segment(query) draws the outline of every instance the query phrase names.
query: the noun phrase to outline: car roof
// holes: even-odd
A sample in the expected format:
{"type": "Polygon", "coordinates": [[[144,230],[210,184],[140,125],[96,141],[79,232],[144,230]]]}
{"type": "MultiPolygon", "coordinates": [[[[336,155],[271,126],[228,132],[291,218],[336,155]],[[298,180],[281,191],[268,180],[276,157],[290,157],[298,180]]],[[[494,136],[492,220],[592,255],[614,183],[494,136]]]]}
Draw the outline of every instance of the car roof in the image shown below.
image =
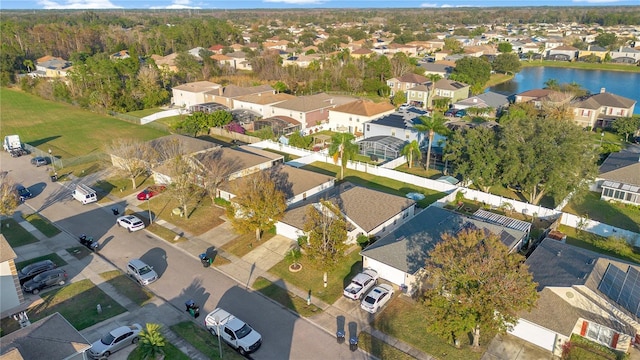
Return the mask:
{"type": "Polygon", "coordinates": [[[129,262],[129,264],[138,269],[142,268],[148,265],[141,260],[139,259],[131,259],[129,262]]]}
{"type": "Polygon", "coordinates": [[[30,269],[34,267],[42,266],[48,264],[56,265],[53,262],[53,261],[46,259],[48,260],[44,260],[40,261],[27,265],[20,270],[21,271],[26,269],[30,269]]]}
{"type": "Polygon", "coordinates": [[[385,284],[381,284],[372,289],[367,296],[377,299],[383,294],[385,293],[389,293],[391,291],[390,286],[385,284]]]}
{"type": "Polygon", "coordinates": [[[127,333],[134,330],[128,325],[125,326],[121,326],[117,328],[110,331],[110,333],[113,337],[117,337],[127,333]]]}
{"type": "Polygon", "coordinates": [[[43,275],[41,276],[44,276],[52,274],[65,273],[67,272],[63,269],[58,268],[50,270],[49,270],[42,273],[37,276],[43,275]]]}

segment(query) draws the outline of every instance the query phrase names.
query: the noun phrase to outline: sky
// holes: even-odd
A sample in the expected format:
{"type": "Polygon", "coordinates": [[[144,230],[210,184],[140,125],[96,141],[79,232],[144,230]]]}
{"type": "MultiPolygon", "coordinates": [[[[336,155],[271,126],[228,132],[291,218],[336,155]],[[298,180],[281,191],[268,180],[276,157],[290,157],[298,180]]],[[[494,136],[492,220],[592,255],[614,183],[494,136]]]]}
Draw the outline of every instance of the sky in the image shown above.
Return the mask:
{"type": "Polygon", "coordinates": [[[431,0],[302,0],[238,0],[234,1],[208,0],[0,0],[0,10],[23,9],[272,9],[291,8],[295,9],[306,8],[440,8],[463,7],[505,7],[548,6],[609,6],[640,5],[640,0],[445,0],[441,1],[431,0]]]}

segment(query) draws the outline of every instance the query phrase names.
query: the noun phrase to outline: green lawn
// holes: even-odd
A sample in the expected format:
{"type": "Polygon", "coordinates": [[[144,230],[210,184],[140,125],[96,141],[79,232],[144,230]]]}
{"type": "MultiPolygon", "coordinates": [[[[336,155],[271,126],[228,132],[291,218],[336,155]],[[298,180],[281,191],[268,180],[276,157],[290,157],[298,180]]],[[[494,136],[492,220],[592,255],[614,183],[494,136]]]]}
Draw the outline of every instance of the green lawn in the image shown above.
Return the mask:
{"type": "MultiPolygon", "coordinates": [[[[169,328],[192,345],[210,359],[216,359],[220,358],[219,349],[218,338],[203,328],[196,325],[190,321],[185,321],[172,326],[169,328]]],[[[223,342],[223,350],[222,357],[226,359],[237,360],[245,359],[223,342]]]]}
{"type": "Polygon", "coordinates": [[[362,270],[362,259],[358,248],[350,253],[345,259],[338,264],[334,266],[328,274],[328,286],[324,289],[323,282],[323,271],[311,264],[309,260],[303,255],[300,261],[303,267],[301,271],[295,272],[288,271],[290,262],[286,259],[277,264],[268,271],[283,279],[294,286],[306,290],[311,290],[312,297],[316,297],[327,303],[332,304],[341,297],[345,286],[351,281],[352,277],[362,270]]]}
{"type": "Polygon", "coordinates": [[[381,340],[380,340],[365,332],[361,332],[358,336],[358,347],[379,359],[409,360],[415,359],[414,357],[407,354],[381,340]]]}
{"type": "Polygon", "coordinates": [[[36,242],[39,240],[21,226],[15,220],[11,218],[7,218],[0,221],[0,233],[2,233],[12,248],[14,248],[36,242]]]}
{"type": "Polygon", "coordinates": [[[640,263],[640,254],[637,248],[634,248],[622,239],[616,241],[612,241],[600,236],[584,231],[578,231],[574,228],[562,225],[557,229],[567,235],[567,243],[576,246],[590,250],[595,252],[614,257],[631,262],[640,263]]]}
{"type": "MultiPolygon", "coordinates": [[[[54,290],[41,293],[42,302],[28,309],[27,313],[31,321],[34,322],[52,314],[58,312],[62,315],[79,331],[120,314],[127,310],[121,306],[91,282],[90,280],[86,279],[63,286],[54,290]],[[102,313],[98,314],[96,310],[96,304],[100,304],[102,308],[102,313]]],[[[16,321],[8,317],[1,320],[1,324],[2,334],[5,335],[18,329],[19,325],[16,321]]]]}
{"type": "MultiPolygon", "coordinates": [[[[356,171],[349,169],[345,169],[345,178],[344,180],[361,186],[405,197],[406,193],[414,192],[418,192],[425,195],[425,199],[417,202],[419,207],[426,207],[446,195],[445,194],[432,190],[405,183],[384,177],[372,175],[367,173],[356,171]]],[[[322,162],[314,162],[301,168],[328,175],[334,176],[339,173],[340,169],[337,165],[330,164],[322,162]]]]}
{"type": "Polygon", "coordinates": [[[79,260],[80,260],[87,256],[91,254],[93,254],[94,253],[90,251],[84,246],[76,246],[78,247],[74,247],[66,249],[67,252],[71,255],[75,257],[79,260]]]}
{"type": "Polygon", "coordinates": [[[104,272],[99,275],[106,280],[106,282],[114,286],[119,293],[125,296],[138,305],[141,306],[145,305],[148,301],[154,297],[154,294],[144,287],[140,286],[125,274],[118,270],[111,270],[113,271],[104,272]]]}
{"type": "Polygon", "coordinates": [[[258,277],[251,287],[286,307],[304,317],[309,317],[320,313],[322,310],[313,304],[307,305],[306,300],[290,292],[262,277],[258,277]]]}
{"type": "Polygon", "coordinates": [[[41,216],[37,213],[27,214],[23,214],[23,218],[30,223],[46,236],[50,238],[62,232],[55,226],[45,218],[41,216]]]}
{"type": "Polygon", "coordinates": [[[45,260],[50,260],[54,262],[58,267],[63,267],[61,266],[67,265],[67,262],[63,260],[60,256],[55,253],[51,253],[46,255],[45,255],[34,258],[16,263],[15,265],[17,269],[21,269],[30,264],[45,260]]]}
{"type": "Polygon", "coordinates": [[[22,141],[45,151],[51,149],[55,157],[62,158],[68,158],[103,151],[102,146],[113,138],[132,137],[148,140],[167,135],[167,133],[148,127],[137,125],[106,116],[93,113],[71,105],[45,100],[39,97],[3,87],[0,90],[0,107],[2,122],[1,136],[12,134],[19,134],[22,141]]]}
{"type": "Polygon", "coordinates": [[[640,232],[640,208],[636,206],[626,205],[620,203],[610,202],[600,200],[600,193],[594,192],[589,192],[584,196],[577,200],[571,200],[563,210],[565,212],[581,216],[585,216],[590,219],[595,220],[610,225],[638,233],[640,232]]]}
{"type": "Polygon", "coordinates": [[[260,241],[256,241],[255,231],[254,233],[253,231],[248,233],[240,235],[223,245],[221,249],[238,257],[242,257],[247,254],[255,248],[263,244],[274,236],[275,236],[275,231],[264,232],[260,241]]]}
{"type": "Polygon", "coordinates": [[[481,334],[481,339],[480,344],[482,349],[479,351],[473,351],[468,343],[463,343],[460,349],[455,348],[454,346],[436,335],[428,332],[426,327],[427,321],[424,314],[425,310],[423,306],[408,299],[399,296],[390,301],[379,315],[377,315],[371,325],[375,328],[383,332],[407,343],[428,354],[440,359],[455,360],[471,360],[480,359],[485,351],[487,346],[493,337],[493,334],[481,334]]]}
{"type": "MultiPolygon", "coordinates": [[[[174,345],[168,342],[166,342],[163,350],[165,355],[164,359],[169,360],[190,360],[190,358],[174,345]]],[[[142,357],[138,350],[140,348],[136,347],[129,355],[126,360],[148,360],[142,357]]]]}

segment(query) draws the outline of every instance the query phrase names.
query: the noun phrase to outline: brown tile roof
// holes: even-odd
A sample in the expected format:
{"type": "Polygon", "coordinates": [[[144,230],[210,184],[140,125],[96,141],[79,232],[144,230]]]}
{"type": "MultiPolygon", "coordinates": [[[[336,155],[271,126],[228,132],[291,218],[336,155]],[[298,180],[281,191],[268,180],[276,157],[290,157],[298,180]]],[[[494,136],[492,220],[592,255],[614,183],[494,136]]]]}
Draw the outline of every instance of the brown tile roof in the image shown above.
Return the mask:
{"type": "Polygon", "coordinates": [[[331,110],[332,111],[347,113],[356,115],[369,116],[367,117],[373,116],[395,110],[395,108],[392,104],[385,102],[376,103],[371,101],[358,100],[353,102],[338,106],[331,110]]]}
{"type": "Polygon", "coordinates": [[[276,94],[252,94],[240,96],[235,99],[241,101],[257,104],[263,105],[268,104],[273,104],[292,99],[296,96],[284,93],[278,93],[276,94]]]}
{"type": "Polygon", "coordinates": [[[211,55],[210,58],[219,61],[228,61],[234,59],[226,55],[222,54],[213,54],[215,55],[211,55]]]}
{"type": "Polygon", "coordinates": [[[364,48],[361,48],[357,49],[350,53],[353,55],[368,55],[373,53],[373,51],[369,49],[364,48]]]}
{"type": "Polygon", "coordinates": [[[218,89],[221,85],[212,82],[206,81],[198,81],[184,84],[174,87],[175,89],[188,92],[197,93],[201,93],[209,91],[213,89],[218,89]]]}
{"type": "Polygon", "coordinates": [[[298,206],[286,212],[285,215],[281,221],[288,224],[302,229],[304,225],[306,209],[299,209],[302,207],[306,208],[307,204],[318,202],[322,199],[326,199],[337,205],[343,214],[351,221],[356,224],[367,232],[371,231],[395,215],[413,205],[416,201],[399,196],[347,183],[344,183],[323,193],[308,199],[302,206],[298,206]]]}
{"type": "Polygon", "coordinates": [[[309,112],[325,108],[328,108],[354,101],[354,98],[341,96],[329,95],[325,93],[321,93],[313,95],[296,97],[296,98],[282,102],[274,106],[275,107],[283,109],[301,112],[309,112]]]}
{"type": "Polygon", "coordinates": [[[469,87],[469,85],[459,82],[447,79],[440,79],[434,84],[435,88],[446,90],[454,90],[452,91],[458,90],[465,87],[469,87]]]}
{"type": "Polygon", "coordinates": [[[16,258],[17,256],[3,234],[0,234],[0,263],[4,263],[5,262],[16,258]]]}
{"type": "Polygon", "coordinates": [[[429,79],[423,76],[413,73],[408,73],[397,78],[399,82],[412,83],[424,83],[429,82],[429,79]]]}
{"type": "Polygon", "coordinates": [[[517,96],[527,97],[534,98],[540,98],[544,97],[555,91],[548,89],[533,89],[531,90],[525,91],[521,93],[517,94],[517,96]]]}

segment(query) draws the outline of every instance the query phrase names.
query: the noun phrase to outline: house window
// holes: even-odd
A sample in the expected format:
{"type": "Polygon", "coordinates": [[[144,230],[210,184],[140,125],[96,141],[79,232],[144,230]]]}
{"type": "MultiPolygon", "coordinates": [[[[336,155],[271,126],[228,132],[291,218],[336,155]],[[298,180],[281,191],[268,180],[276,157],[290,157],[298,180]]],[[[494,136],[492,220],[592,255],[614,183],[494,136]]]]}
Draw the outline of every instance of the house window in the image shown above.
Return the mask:
{"type": "Polygon", "coordinates": [[[359,118],[355,120],[357,121],[356,122],[360,123],[359,122],[359,118]]]}
{"type": "Polygon", "coordinates": [[[368,123],[366,129],[368,131],[370,131],[370,126],[368,123]]]}
{"type": "Polygon", "coordinates": [[[615,332],[613,330],[601,325],[594,323],[589,322],[588,327],[585,337],[592,340],[607,346],[611,346],[613,341],[614,335],[615,332]]]}
{"type": "Polygon", "coordinates": [[[349,121],[352,121],[352,117],[349,117],[349,121]]]}

